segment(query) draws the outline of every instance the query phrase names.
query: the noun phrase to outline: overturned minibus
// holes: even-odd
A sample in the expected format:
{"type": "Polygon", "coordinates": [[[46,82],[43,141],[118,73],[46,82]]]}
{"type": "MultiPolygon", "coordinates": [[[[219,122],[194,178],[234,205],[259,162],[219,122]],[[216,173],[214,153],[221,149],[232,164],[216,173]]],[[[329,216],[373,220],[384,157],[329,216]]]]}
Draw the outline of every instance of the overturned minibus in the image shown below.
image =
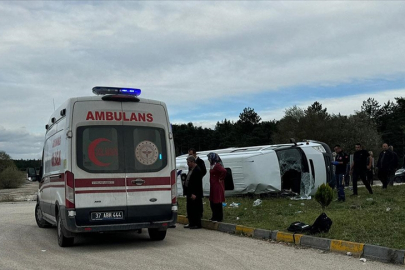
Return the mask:
{"type": "MultiPolygon", "coordinates": [[[[224,167],[228,170],[227,181],[232,181],[231,185],[234,189],[225,191],[225,196],[233,196],[249,194],[262,194],[288,192],[294,195],[298,198],[304,199],[314,195],[319,185],[330,182],[333,176],[332,166],[331,168],[332,155],[331,151],[327,144],[316,141],[307,141],[296,143],[258,146],[239,148],[230,148],[198,152],[197,154],[205,163],[207,168],[209,168],[209,163],[206,155],[211,152],[217,153],[223,161],[224,167]]],[[[182,194],[183,187],[182,186],[181,175],[187,174],[188,170],[186,159],[188,155],[177,156],[176,161],[178,194],[182,194]]],[[[209,196],[210,185],[209,178],[209,172],[203,177],[203,186],[204,196],[209,196]]]]}

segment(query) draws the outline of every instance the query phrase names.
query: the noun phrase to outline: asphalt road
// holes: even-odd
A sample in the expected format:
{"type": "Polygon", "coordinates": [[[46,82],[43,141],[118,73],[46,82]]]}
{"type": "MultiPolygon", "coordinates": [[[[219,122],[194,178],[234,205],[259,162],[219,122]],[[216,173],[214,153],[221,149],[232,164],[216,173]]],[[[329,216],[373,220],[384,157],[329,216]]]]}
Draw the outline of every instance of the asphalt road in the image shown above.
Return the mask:
{"type": "Polygon", "coordinates": [[[102,234],[80,236],[75,239],[75,246],[68,248],[60,248],[57,243],[57,237],[56,228],[41,229],[37,227],[34,217],[35,202],[20,202],[16,203],[0,203],[0,270],[17,269],[70,269],[112,269],[116,270],[123,269],[221,269],[225,270],[252,269],[281,269],[285,270],[294,269],[301,270],[306,269],[317,270],[358,269],[403,269],[403,266],[394,265],[368,261],[364,263],[355,258],[333,253],[327,253],[312,249],[301,249],[291,246],[222,233],[217,231],[184,229],[180,224],[174,229],[170,229],[164,241],[154,242],[150,241],[146,230],[141,235],[135,232],[102,234]]]}

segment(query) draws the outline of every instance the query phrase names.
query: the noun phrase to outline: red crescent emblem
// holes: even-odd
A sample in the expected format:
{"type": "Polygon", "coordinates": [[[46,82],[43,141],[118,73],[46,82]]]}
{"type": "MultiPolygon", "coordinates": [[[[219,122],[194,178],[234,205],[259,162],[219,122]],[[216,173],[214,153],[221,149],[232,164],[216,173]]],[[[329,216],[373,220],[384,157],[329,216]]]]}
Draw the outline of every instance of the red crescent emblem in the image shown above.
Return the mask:
{"type": "Polygon", "coordinates": [[[102,167],[108,166],[112,163],[104,163],[98,160],[95,155],[95,150],[97,146],[99,143],[107,141],[108,142],[112,142],[109,140],[104,138],[100,138],[91,142],[88,148],[88,155],[90,160],[96,165],[102,167]]]}

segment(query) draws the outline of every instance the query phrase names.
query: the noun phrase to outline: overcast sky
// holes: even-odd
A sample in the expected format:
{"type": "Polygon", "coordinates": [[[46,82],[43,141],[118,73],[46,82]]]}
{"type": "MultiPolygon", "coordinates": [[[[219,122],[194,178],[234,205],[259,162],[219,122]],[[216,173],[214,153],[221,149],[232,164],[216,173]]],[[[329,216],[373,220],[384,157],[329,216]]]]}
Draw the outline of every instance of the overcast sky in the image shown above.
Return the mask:
{"type": "Polygon", "coordinates": [[[295,106],[306,108],[317,100],[331,113],[349,115],[360,109],[363,101],[372,96],[382,104],[397,97],[405,96],[405,2],[399,1],[222,1],[139,1],[0,1],[0,151],[5,151],[14,159],[40,158],[46,123],[54,109],[70,97],[92,95],[91,88],[96,85],[134,87],[142,89],[142,97],[164,101],[168,106],[171,122],[175,124],[193,122],[196,126],[211,127],[223,119],[237,120],[244,108],[251,107],[266,121],[283,118],[285,109],[295,106]]]}

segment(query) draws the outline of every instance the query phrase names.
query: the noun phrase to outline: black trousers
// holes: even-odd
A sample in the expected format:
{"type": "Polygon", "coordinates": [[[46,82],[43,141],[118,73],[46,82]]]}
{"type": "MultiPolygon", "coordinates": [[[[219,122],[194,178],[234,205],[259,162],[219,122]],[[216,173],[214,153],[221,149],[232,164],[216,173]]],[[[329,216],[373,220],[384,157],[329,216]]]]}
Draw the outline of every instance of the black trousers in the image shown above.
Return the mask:
{"type": "Polygon", "coordinates": [[[361,170],[363,171],[353,171],[352,177],[353,185],[353,193],[354,195],[358,195],[357,186],[357,181],[359,177],[361,177],[360,178],[370,194],[373,194],[373,192],[369,182],[367,179],[367,171],[365,170],[361,170]]]}
{"type": "Polygon", "coordinates": [[[373,171],[371,170],[367,170],[367,178],[371,186],[372,184],[373,186],[373,171]]]}
{"type": "Polygon", "coordinates": [[[198,198],[198,197],[194,200],[190,199],[192,198],[187,197],[187,214],[190,227],[191,226],[196,226],[201,227],[201,219],[203,211],[203,209],[202,198],[198,198]]]}
{"type": "Polygon", "coordinates": [[[380,169],[378,171],[378,176],[380,181],[382,182],[383,186],[382,188],[386,189],[389,181],[389,172],[388,170],[380,169]]]}
{"type": "Polygon", "coordinates": [[[223,219],[223,208],[222,203],[212,203],[210,200],[210,205],[212,212],[212,216],[211,220],[221,222],[223,219]]]}

